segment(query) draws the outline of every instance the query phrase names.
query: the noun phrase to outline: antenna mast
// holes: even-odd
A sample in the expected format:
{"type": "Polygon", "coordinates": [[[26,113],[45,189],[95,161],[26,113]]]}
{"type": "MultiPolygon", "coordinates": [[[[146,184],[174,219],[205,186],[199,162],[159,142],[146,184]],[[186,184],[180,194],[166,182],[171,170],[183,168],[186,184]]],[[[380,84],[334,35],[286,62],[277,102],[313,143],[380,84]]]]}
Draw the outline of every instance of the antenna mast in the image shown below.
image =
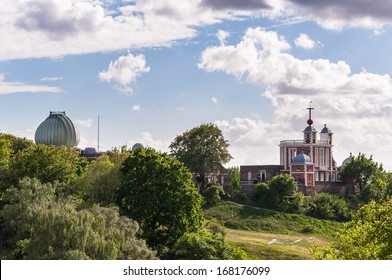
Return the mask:
{"type": "Polygon", "coordinates": [[[311,112],[314,108],[312,106],[312,101],[310,101],[309,106],[307,109],[309,110],[309,117],[307,121],[307,123],[309,126],[313,124],[313,121],[311,117],[311,112]]]}
{"type": "Polygon", "coordinates": [[[98,145],[97,150],[99,154],[100,151],[100,117],[98,114],[98,145]]]}

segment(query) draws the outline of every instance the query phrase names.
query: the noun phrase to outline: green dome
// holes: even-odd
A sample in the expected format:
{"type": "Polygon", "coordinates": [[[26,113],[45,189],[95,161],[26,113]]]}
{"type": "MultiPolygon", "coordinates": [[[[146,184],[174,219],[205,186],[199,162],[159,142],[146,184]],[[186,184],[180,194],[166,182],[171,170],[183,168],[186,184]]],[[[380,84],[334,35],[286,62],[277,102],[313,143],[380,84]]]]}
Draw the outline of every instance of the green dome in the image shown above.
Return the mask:
{"type": "Polygon", "coordinates": [[[64,145],[73,147],[78,145],[80,140],[79,136],[79,132],[77,128],[70,119],[66,116],[65,112],[50,112],[50,114],[38,127],[35,134],[35,142],[38,144],[52,145],[59,146],[64,145]]]}

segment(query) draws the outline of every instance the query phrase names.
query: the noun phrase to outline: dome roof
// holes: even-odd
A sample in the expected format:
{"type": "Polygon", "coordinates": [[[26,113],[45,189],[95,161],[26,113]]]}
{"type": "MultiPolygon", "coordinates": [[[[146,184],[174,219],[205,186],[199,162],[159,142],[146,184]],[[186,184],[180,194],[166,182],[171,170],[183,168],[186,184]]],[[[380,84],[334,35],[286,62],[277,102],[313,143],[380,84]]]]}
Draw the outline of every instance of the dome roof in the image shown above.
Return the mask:
{"type": "Polygon", "coordinates": [[[343,161],[341,166],[343,167],[344,166],[350,161],[353,159],[352,153],[350,153],[350,156],[343,161]]]}
{"type": "Polygon", "coordinates": [[[50,112],[50,114],[38,127],[35,133],[35,142],[38,144],[52,145],[59,146],[64,145],[73,147],[78,145],[80,140],[79,136],[79,132],[77,128],[69,118],[65,114],[65,112],[50,112]]]}
{"type": "Polygon", "coordinates": [[[320,133],[332,133],[332,131],[328,128],[327,128],[326,124],[324,124],[324,128],[322,129],[320,133]]]}
{"type": "Polygon", "coordinates": [[[300,165],[309,164],[313,164],[310,158],[310,157],[305,154],[301,153],[294,157],[294,158],[291,164],[294,165],[300,165]]]}
{"type": "Polygon", "coordinates": [[[132,149],[132,151],[140,147],[140,148],[144,148],[144,146],[140,143],[135,143],[132,147],[131,151],[132,149]]]}
{"type": "Polygon", "coordinates": [[[312,126],[310,125],[306,127],[303,132],[316,132],[316,129],[312,126]]]}

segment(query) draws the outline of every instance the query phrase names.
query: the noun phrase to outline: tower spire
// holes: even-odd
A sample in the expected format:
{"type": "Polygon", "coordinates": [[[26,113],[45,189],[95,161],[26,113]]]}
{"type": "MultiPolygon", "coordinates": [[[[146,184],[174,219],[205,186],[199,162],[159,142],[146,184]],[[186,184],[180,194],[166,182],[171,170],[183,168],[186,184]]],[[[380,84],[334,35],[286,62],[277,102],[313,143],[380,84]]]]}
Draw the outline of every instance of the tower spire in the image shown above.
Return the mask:
{"type": "Polygon", "coordinates": [[[309,126],[313,124],[313,121],[311,117],[311,112],[314,108],[312,106],[312,101],[309,102],[309,107],[306,109],[309,110],[309,117],[307,121],[307,123],[309,126]]]}

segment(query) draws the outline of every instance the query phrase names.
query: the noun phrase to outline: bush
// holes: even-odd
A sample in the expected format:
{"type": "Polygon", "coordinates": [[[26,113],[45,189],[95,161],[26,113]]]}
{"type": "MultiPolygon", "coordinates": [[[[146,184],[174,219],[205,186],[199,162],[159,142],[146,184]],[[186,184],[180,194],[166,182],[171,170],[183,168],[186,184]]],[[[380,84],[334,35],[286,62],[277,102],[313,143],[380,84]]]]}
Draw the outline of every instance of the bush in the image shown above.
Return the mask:
{"type": "Polygon", "coordinates": [[[347,221],[351,219],[352,215],[352,211],[349,206],[349,204],[344,198],[334,195],[326,193],[320,193],[315,196],[313,209],[311,210],[310,215],[319,218],[340,221],[347,221]]]}
{"type": "Polygon", "coordinates": [[[225,194],[224,190],[223,189],[220,185],[212,184],[210,185],[208,185],[201,193],[207,206],[212,206],[217,204],[222,198],[225,194]]]}
{"type": "Polygon", "coordinates": [[[249,200],[249,199],[246,193],[242,191],[236,191],[236,190],[232,192],[230,196],[230,200],[237,203],[244,204],[248,204],[249,200]]]}
{"type": "Polygon", "coordinates": [[[241,260],[246,259],[246,253],[241,249],[231,246],[223,237],[204,231],[198,231],[200,232],[187,233],[182,236],[174,245],[166,255],[165,258],[168,259],[195,260],[241,260]]]}

